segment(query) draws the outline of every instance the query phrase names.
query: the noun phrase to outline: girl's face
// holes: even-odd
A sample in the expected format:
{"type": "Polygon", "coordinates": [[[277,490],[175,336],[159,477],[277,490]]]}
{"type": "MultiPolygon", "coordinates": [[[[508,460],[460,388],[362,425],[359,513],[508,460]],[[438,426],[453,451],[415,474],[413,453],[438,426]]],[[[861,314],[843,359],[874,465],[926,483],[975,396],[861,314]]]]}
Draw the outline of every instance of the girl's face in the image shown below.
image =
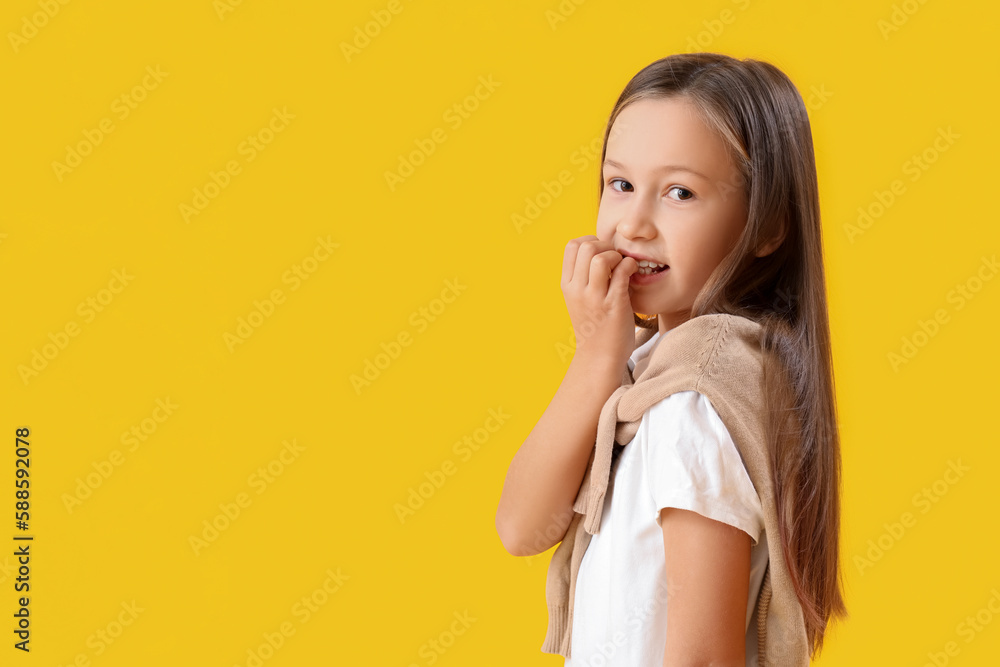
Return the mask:
{"type": "Polygon", "coordinates": [[[660,333],[689,320],[695,297],[719,263],[737,242],[747,221],[744,187],[737,167],[733,162],[723,139],[703,121],[695,106],[683,96],[665,99],[645,99],[629,104],[617,117],[609,134],[602,175],[604,188],[599,207],[596,236],[610,243],[618,253],[667,265],[661,272],[651,275],[632,274],[628,292],[634,312],[658,315],[660,333]]]}

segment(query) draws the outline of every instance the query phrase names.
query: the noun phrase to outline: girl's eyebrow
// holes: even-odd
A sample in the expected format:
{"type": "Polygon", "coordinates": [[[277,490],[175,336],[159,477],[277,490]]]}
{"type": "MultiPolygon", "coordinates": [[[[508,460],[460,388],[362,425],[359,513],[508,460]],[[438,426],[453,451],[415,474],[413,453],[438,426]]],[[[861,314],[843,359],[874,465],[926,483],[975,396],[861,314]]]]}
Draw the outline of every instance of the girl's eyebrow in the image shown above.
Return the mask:
{"type": "MultiPolygon", "coordinates": [[[[707,181],[711,181],[712,180],[700,172],[699,172],[689,167],[681,165],[662,165],[653,171],[658,172],[683,171],[695,175],[707,181]]],[[[624,166],[610,159],[605,159],[604,165],[616,167],[622,169],[626,168],[624,166]]]]}

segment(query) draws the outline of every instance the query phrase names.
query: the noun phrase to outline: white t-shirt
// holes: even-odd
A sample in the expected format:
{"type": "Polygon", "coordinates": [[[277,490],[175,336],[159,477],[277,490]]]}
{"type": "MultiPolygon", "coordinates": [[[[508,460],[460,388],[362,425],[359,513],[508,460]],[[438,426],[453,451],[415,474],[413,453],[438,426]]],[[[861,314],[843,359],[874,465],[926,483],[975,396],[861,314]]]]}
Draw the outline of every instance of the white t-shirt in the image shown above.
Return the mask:
{"type": "MultiPolygon", "coordinates": [[[[761,503],[733,441],[708,399],[697,391],[681,391],[668,396],[645,411],[634,439],[622,449],[613,465],[598,534],[593,535],[581,563],[575,590],[571,653],[564,665],[575,667],[659,667],[663,663],[667,624],[665,558],[659,511],[666,506],[687,509],[744,530],[752,539],[750,586],[747,604],[746,666],[757,666],[757,641],[755,604],[768,558],[761,503]]],[[[647,356],[660,339],[669,339],[669,330],[664,337],[658,332],[633,352],[628,364],[635,376],[646,366],[647,356]]]]}

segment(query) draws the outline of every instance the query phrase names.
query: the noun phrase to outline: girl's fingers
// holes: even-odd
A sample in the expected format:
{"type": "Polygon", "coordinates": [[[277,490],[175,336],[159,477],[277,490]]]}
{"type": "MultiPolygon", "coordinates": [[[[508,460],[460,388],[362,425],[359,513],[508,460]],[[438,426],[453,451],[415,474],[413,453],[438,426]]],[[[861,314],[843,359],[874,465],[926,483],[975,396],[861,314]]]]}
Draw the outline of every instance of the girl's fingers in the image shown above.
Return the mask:
{"type": "Polygon", "coordinates": [[[564,289],[573,279],[579,251],[582,241],[581,237],[569,241],[565,247],[564,254],[562,272],[562,285],[564,289]]]}
{"type": "Polygon", "coordinates": [[[630,276],[638,270],[638,264],[634,258],[628,257],[624,257],[613,270],[612,275],[611,284],[609,288],[609,295],[618,298],[628,299],[628,288],[630,280],[630,276]]]}
{"type": "Polygon", "coordinates": [[[582,290],[587,287],[593,277],[592,272],[592,266],[594,258],[598,251],[597,245],[591,241],[596,241],[596,237],[581,237],[584,239],[580,246],[576,259],[574,270],[574,280],[579,281],[579,286],[582,290]]]}
{"type": "Polygon", "coordinates": [[[614,250],[596,253],[591,262],[589,273],[589,285],[600,288],[602,293],[607,293],[608,286],[613,273],[611,268],[617,254],[614,250]]]}

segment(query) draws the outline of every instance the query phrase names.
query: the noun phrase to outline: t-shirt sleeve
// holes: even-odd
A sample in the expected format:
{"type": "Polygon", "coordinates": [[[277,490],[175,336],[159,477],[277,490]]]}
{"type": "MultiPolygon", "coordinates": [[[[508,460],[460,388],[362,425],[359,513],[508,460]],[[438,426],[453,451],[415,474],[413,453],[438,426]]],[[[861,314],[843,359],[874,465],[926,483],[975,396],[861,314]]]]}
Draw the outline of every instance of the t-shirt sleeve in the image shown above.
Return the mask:
{"type": "Polygon", "coordinates": [[[760,500],[729,432],[706,396],[696,391],[690,390],[671,394],[651,407],[639,428],[648,429],[643,438],[646,481],[654,502],[656,513],[654,519],[660,525],[660,509],[674,507],[696,512],[704,516],[736,527],[748,533],[756,546],[763,527],[763,514],[760,500]]]}

